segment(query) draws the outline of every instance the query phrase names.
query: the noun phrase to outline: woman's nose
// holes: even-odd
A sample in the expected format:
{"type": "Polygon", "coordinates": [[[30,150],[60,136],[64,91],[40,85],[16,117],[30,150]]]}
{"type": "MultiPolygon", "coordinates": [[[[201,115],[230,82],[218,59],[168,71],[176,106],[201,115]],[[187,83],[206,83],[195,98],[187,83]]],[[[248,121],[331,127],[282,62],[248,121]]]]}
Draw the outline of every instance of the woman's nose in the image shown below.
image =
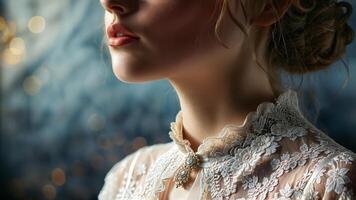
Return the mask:
{"type": "Polygon", "coordinates": [[[127,2],[131,0],[100,0],[101,3],[105,10],[109,11],[110,12],[114,12],[119,15],[125,15],[128,11],[128,4],[127,2]]]}

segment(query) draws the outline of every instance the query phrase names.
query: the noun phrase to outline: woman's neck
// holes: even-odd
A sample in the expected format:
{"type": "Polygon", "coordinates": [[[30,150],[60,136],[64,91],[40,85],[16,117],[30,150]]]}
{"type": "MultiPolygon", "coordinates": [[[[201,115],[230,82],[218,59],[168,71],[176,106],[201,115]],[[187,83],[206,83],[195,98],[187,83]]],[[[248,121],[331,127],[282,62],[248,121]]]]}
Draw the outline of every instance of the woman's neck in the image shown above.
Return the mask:
{"type": "Polygon", "coordinates": [[[223,65],[213,67],[208,65],[199,67],[195,67],[190,70],[189,74],[172,77],[169,80],[172,85],[175,89],[178,95],[182,112],[184,132],[184,138],[190,141],[193,150],[196,151],[198,147],[206,137],[213,136],[217,136],[218,132],[227,124],[242,124],[249,112],[254,111],[261,102],[268,101],[273,101],[276,97],[273,91],[267,75],[252,59],[247,53],[241,52],[237,58],[239,61],[232,66],[222,64],[223,65]]]}

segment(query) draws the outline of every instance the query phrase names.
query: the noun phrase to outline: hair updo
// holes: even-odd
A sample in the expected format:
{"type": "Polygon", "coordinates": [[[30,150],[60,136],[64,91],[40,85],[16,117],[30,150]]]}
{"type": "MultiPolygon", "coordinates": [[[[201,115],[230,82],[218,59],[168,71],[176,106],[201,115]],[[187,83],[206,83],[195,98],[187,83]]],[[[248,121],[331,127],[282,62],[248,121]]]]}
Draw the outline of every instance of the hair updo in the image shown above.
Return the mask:
{"type": "Polygon", "coordinates": [[[335,0],[298,0],[293,2],[290,8],[281,19],[279,24],[273,25],[271,39],[269,43],[269,53],[270,63],[274,65],[282,68],[291,73],[303,73],[315,71],[323,69],[342,57],[345,52],[346,46],[352,42],[354,37],[354,32],[347,22],[352,12],[352,7],[350,3],[344,2],[338,2],[335,0]]]}
{"type": "MultiPolygon", "coordinates": [[[[267,43],[268,47],[266,58],[272,68],[280,68],[292,74],[301,74],[324,69],[342,57],[345,52],[346,46],[352,42],[354,38],[354,32],[347,22],[351,15],[352,11],[352,5],[347,2],[339,2],[336,0],[290,0],[290,6],[283,16],[275,23],[271,27],[271,34],[267,43]]],[[[245,17],[254,17],[261,13],[268,1],[270,1],[277,12],[279,11],[276,5],[279,5],[280,0],[260,0],[250,1],[236,0],[240,1],[245,17]]],[[[215,27],[217,29],[218,25],[221,20],[223,12],[228,11],[228,13],[235,23],[245,32],[244,26],[233,16],[228,2],[232,0],[223,0],[221,13],[215,27]]]]}

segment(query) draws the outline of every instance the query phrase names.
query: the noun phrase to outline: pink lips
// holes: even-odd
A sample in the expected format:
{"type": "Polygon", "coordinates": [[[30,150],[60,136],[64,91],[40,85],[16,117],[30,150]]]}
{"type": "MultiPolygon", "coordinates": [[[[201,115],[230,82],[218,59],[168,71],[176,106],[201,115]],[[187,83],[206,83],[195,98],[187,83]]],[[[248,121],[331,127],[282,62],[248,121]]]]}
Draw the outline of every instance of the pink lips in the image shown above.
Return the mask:
{"type": "Polygon", "coordinates": [[[110,46],[123,46],[127,44],[131,43],[139,39],[135,38],[133,38],[129,36],[120,36],[122,37],[113,38],[109,38],[108,42],[110,46]]]}
{"type": "Polygon", "coordinates": [[[126,29],[123,25],[116,23],[117,24],[112,24],[107,28],[108,42],[109,45],[115,47],[123,46],[139,40],[139,37],[138,37],[134,34],[126,29]]]}

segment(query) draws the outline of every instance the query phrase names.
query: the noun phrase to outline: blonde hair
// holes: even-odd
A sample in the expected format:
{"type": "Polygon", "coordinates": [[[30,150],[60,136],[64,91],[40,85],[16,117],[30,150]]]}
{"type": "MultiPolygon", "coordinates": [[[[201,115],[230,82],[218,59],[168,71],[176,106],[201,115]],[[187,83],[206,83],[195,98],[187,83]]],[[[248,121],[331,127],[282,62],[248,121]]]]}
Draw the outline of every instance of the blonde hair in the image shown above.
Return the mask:
{"type": "MultiPolygon", "coordinates": [[[[347,24],[352,12],[352,7],[350,3],[336,0],[290,0],[290,6],[284,15],[280,17],[278,21],[272,25],[269,39],[267,43],[268,49],[265,56],[269,65],[265,70],[275,93],[279,93],[281,89],[280,81],[277,75],[278,68],[293,74],[301,74],[321,70],[326,68],[341,58],[348,71],[348,66],[341,57],[345,54],[346,46],[352,42],[355,34],[352,28],[347,24]]],[[[236,0],[241,6],[245,22],[250,18],[253,23],[253,19],[261,14],[268,2],[279,16],[279,6],[280,0],[247,1],[244,3],[240,0],[236,0]]],[[[225,47],[227,47],[221,40],[218,34],[218,28],[226,11],[233,21],[241,30],[248,39],[248,35],[245,26],[237,20],[232,11],[229,0],[218,0],[221,5],[220,14],[215,25],[215,35],[218,41],[225,47]]],[[[256,58],[256,51],[254,48],[253,57],[259,67],[263,68],[256,58]]]]}

